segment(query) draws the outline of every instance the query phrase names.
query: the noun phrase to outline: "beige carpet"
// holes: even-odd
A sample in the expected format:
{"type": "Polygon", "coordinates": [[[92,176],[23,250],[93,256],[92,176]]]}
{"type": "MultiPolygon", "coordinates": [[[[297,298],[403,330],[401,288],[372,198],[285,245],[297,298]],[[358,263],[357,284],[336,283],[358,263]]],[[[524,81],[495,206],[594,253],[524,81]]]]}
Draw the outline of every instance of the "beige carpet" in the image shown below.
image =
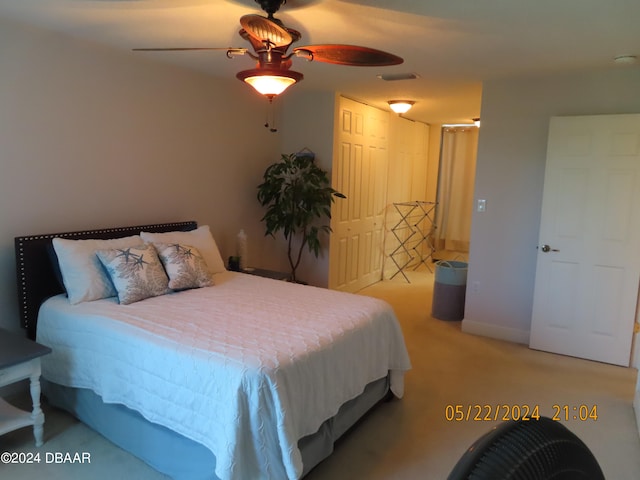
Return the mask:
{"type": "MultiPolygon", "coordinates": [[[[433,275],[426,273],[411,273],[409,285],[401,278],[379,283],[361,292],[389,301],[394,307],[402,325],[413,365],[406,378],[406,394],[402,400],[382,404],[364,419],[337,445],[334,454],[305,477],[309,480],[372,479],[389,480],[446,479],[456,462],[470,444],[497,423],[493,421],[447,421],[446,411],[449,406],[500,405],[539,406],[541,415],[554,415],[553,405],[585,405],[597,408],[598,419],[562,421],[590,447],[609,480],[640,480],[640,443],[632,405],[636,374],[633,370],[530,350],[525,346],[465,334],[460,332],[460,322],[445,322],[430,318],[433,275]]],[[[25,479],[155,479],[164,477],[61,412],[48,409],[43,451],[91,452],[92,463],[81,465],[0,465],[0,478],[25,479]]],[[[0,437],[0,451],[34,451],[30,430],[25,429],[0,437]]]]}
{"type": "Polygon", "coordinates": [[[562,423],[580,437],[593,451],[608,480],[640,480],[640,443],[632,405],[636,374],[634,370],[531,350],[525,346],[461,333],[460,322],[444,322],[430,317],[433,275],[414,273],[409,276],[411,285],[401,279],[379,283],[361,292],[389,301],[394,307],[402,325],[414,368],[406,375],[406,397],[376,410],[336,448],[334,454],[308,475],[309,480],[348,479],[358,478],[394,480],[445,479],[468,446],[497,423],[492,421],[447,421],[445,412],[449,405],[518,405],[539,406],[541,415],[554,415],[553,405],[597,405],[598,420],[583,421],[571,419],[562,423]]]}

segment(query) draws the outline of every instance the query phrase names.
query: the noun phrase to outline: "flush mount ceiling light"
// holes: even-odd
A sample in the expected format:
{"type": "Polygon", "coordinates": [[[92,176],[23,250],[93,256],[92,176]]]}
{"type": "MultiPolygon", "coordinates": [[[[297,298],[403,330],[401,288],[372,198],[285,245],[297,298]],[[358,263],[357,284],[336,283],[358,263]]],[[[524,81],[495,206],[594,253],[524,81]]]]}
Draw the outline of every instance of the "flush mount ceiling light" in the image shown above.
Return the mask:
{"type": "Polygon", "coordinates": [[[245,70],[238,73],[236,77],[250,85],[259,93],[267,97],[271,102],[275,96],[282,93],[290,86],[302,80],[305,77],[301,73],[289,70],[279,69],[259,68],[257,69],[245,70]]]}
{"type": "Polygon", "coordinates": [[[389,106],[395,113],[400,114],[406,113],[409,109],[410,110],[415,103],[415,101],[407,100],[390,100],[388,102],[389,106]]]}

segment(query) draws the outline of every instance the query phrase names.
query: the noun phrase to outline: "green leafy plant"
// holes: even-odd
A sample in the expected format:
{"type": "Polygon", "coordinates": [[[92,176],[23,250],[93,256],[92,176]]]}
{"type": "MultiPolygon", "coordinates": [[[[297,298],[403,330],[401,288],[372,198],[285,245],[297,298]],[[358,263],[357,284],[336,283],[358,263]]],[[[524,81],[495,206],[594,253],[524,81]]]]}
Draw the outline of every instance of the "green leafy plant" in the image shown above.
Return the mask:
{"type": "Polygon", "coordinates": [[[258,187],[257,198],[261,205],[268,208],[262,219],[266,226],[266,235],[274,236],[281,229],[288,245],[288,258],[291,269],[291,281],[296,281],[296,271],[300,263],[305,246],[318,258],[321,244],[319,236],[321,232],[327,233],[331,232],[330,226],[325,222],[331,218],[331,205],[335,197],[346,198],[343,194],[332,188],[327,173],[315,164],[313,154],[282,154],[281,160],[268,167],[264,173],[263,182],[258,187]],[[295,252],[294,241],[297,237],[301,240],[299,246],[295,252]]]}

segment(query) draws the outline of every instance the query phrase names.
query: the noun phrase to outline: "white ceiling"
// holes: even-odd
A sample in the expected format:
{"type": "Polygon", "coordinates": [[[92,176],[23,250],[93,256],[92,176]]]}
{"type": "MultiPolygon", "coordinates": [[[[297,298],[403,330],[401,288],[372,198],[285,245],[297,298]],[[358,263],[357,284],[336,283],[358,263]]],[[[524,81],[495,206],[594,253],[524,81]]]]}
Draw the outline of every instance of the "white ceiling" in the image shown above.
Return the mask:
{"type": "MultiPolygon", "coordinates": [[[[467,122],[480,114],[481,82],[486,79],[604,68],[630,68],[614,65],[613,57],[625,54],[640,55],[640,0],[289,0],[275,16],[288,26],[302,32],[302,39],[294,46],[329,43],[362,45],[387,51],[405,58],[404,64],[390,67],[348,67],[295,59],[293,69],[304,74],[305,78],[295,89],[331,89],[385,109],[388,99],[405,98],[418,102],[406,117],[430,123],[467,122]],[[385,82],[377,78],[378,73],[418,73],[420,79],[385,82]]],[[[0,16],[38,25],[126,50],[133,56],[143,56],[208,72],[212,75],[233,78],[236,72],[253,67],[253,61],[247,57],[226,58],[224,51],[175,52],[129,52],[135,47],[247,47],[247,43],[238,36],[240,16],[250,13],[263,14],[255,0],[0,0],[0,16]]]]}

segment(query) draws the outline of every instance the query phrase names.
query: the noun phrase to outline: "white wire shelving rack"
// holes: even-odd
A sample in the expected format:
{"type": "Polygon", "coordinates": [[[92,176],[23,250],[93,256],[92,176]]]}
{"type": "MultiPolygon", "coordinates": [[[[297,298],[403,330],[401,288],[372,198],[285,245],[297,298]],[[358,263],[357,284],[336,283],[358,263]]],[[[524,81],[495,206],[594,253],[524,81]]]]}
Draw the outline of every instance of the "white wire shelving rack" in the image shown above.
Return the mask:
{"type": "Polygon", "coordinates": [[[409,269],[416,270],[424,264],[431,273],[431,265],[435,248],[434,242],[435,224],[435,212],[436,202],[418,201],[392,203],[399,218],[390,230],[398,244],[389,255],[397,270],[390,278],[391,280],[400,273],[409,284],[411,282],[404,271],[409,269]]]}

